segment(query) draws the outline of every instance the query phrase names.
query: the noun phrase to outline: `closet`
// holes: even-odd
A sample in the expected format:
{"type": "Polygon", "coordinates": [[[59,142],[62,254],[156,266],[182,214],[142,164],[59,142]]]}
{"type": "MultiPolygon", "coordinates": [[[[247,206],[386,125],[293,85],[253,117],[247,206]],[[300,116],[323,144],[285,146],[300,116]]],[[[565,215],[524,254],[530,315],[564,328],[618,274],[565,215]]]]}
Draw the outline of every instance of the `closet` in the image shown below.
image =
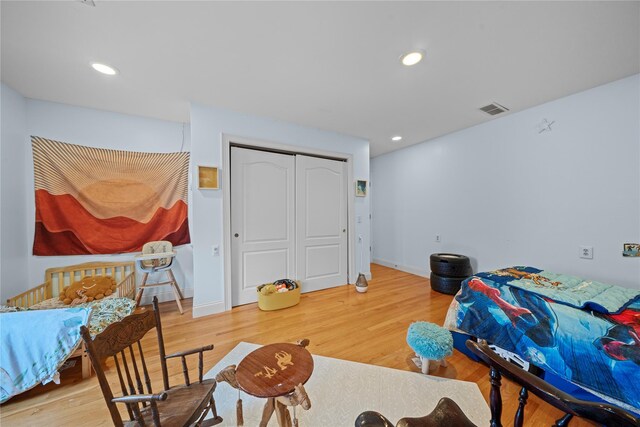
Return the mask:
{"type": "Polygon", "coordinates": [[[241,147],[232,146],[230,151],[231,237],[231,272],[232,306],[240,305],[256,301],[256,286],[278,279],[285,278],[300,280],[302,284],[302,293],[347,284],[348,247],[347,240],[347,165],[345,161],[291,153],[273,152],[241,147]]]}

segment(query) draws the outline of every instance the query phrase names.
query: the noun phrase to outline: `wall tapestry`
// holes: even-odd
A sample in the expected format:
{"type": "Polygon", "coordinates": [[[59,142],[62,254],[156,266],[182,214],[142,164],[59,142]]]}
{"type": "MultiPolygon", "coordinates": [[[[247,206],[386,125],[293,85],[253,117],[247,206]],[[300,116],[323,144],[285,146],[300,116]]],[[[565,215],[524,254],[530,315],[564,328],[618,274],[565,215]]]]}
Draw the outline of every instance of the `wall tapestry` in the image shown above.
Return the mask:
{"type": "Polygon", "coordinates": [[[190,243],[187,212],[189,153],[147,153],[93,148],[65,143],[32,136],[34,168],[36,219],[33,254],[46,256],[59,255],[107,254],[140,251],[143,244],[150,241],[169,240],[174,246],[190,243]]]}

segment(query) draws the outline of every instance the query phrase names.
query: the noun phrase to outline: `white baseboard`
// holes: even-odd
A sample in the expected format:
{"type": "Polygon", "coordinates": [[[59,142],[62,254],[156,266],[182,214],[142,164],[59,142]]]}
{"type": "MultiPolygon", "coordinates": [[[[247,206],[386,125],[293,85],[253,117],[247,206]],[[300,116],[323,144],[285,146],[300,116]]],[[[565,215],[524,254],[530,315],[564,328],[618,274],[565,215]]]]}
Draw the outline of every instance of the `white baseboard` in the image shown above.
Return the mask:
{"type": "MultiPolygon", "coordinates": [[[[155,289],[153,288],[146,288],[141,301],[141,305],[148,305],[152,304],[153,297],[157,295],[159,302],[175,301],[175,297],[172,289],[168,286],[163,286],[155,289]]],[[[185,298],[193,298],[193,288],[187,288],[183,289],[181,288],[182,293],[185,298]]]]}
{"type": "Polygon", "coordinates": [[[215,302],[192,307],[192,312],[193,318],[205,316],[213,314],[220,313],[225,311],[225,306],[224,301],[215,302]]]}
{"type": "Polygon", "coordinates": [[[430,271],[425,268],[423,269],[410,266],[406,266],[399,264],[394,263],[394,262],[381,259],[375,259],[375,257],[372,261],[373,263],[392,268],[405,272],[419,276],[429,278],[430,271]]]}

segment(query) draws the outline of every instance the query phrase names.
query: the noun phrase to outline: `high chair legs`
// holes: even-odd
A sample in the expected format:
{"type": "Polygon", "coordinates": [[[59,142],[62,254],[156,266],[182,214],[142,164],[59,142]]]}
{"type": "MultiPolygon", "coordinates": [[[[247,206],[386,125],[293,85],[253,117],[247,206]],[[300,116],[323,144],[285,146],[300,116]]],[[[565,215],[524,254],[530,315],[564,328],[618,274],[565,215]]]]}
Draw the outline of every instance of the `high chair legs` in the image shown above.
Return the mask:
{"type": "Polygon", "coordinates": [[[164,271],[166,272],[169,280],[164,282],[152,283],[147,283],[149,273],[145,272],[143,276],[142,282],[139,287],[138,292],[136,296],[136,306],[139,306],[145,288],[166,285],[171,285],[172,290],[179,310],[181,314],[185,314],[182,307],[181,301],[184,297],[178,285],[174,275],[171,269],[169,269],[164,271]]]}

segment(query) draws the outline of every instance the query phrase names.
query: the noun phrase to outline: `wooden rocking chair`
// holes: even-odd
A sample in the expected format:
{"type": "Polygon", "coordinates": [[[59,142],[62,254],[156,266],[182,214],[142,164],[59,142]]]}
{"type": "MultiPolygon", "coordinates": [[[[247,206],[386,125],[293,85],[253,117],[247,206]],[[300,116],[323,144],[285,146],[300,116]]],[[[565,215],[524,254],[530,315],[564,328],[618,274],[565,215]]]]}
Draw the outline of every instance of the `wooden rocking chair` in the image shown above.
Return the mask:
{"type": "Polygon", "coordinates": [[[210,426],[222,422],[222,418],[218,416],[213,395],[216,385],[215,379],[203,380],[203,351],[213,350],[213,345],[167,355],[165,353],[157,296],[153,300],[154,310],[128,316],[121,321],[112,324],[92,340],[86,327],[81,327],[81,334],[101,387],[103,395],[115,426],[140,426],[151,425],[167,427],[172,426],[210,426]],[[154,327],[156,328],[164,390],[156,394],[152,392],[151,382],[141,343],[143,336],[154,327]],[[182,361],[183,370],[185,385],[170,387],[166,360],[179,357],[182,361]],[[108,357],[113,357],[122,393],[122,397],[115,397],[103,369],[102,362],[108,357]],[[199,369],[198,382],[190,383],[186,355],[199,354],[199,369]],[[124,423],[116,403],[125,403],[129,418],[124,423]],[[213,418],[204,420],[211,409],[213,418]]]}

